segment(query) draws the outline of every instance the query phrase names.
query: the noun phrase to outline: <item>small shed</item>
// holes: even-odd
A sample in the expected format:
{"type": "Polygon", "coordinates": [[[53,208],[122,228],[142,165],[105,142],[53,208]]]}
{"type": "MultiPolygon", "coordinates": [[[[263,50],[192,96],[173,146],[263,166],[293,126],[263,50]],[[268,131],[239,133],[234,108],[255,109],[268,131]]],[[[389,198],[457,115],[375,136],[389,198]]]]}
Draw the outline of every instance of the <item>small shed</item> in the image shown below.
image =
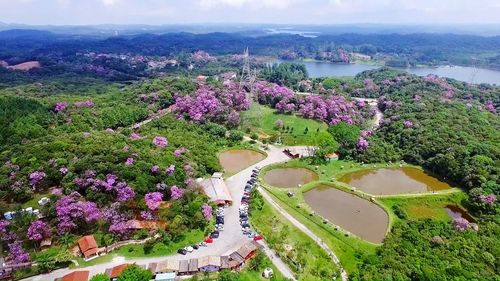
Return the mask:
{"type": "Polygon", "coordinates": [[[59,280],[63,281],[88,281],[89,277],[89,271],[75,271],[73,272],[68,274],[64,276],[59,280]]]}
{"type": "Polygon", "coordinates": [[[257,244],[253,241],[252,242],[248,242],[246,243],[237,250],[236,253],[240,256],[246,261],[247,261],[255,256],[258,248],[257,244]]]}
{"type": "Polygon", "coordinates": [[[169,273],[164,273],[156,274],[154,281],[174,281],[176,278],[176,273],[174,272],[167,272],[169,273]]]}
{"type": "MultiPolygon", "coordinates": [[[[179,267],[178,274],[181,275],[188,275],[190,273],[189,270],[189,261],[187,260],[183,260],[179,261],[179,267]]],[[[195,258],[194,260],[196,260],[195,258]]]]}
{"type": "Polygon", "coordinates": [[[188,274],[196,274],[198,271],[198,259],[190,259],[189,261],[188,274]]]}
{"type": "Polygon", "coordinates": [[[262,274],[263,277],[267,279],[271,279],[273,277],[274,273],[272,268],[265,268],[262,274]]]}
{"type": "Polygon", "coordinates": [[[335,161],[339,160],[339,156],[335,153],[329,153],[331,154],[326,154],[325,156],[325,160],[328,161],[335,161]]]}
{"type": "Polygon", "coordinates": [[[199,271],[204,272],[215,272],[220,270],[221,265],[221,261],[220,256],[207,256],[198,259],[198,267],[199,271]]]}
{"type": "Polygon", "coordinates": [[[84,258],[87,259],[97,256],[98,249],[96,241],[93,235],[88,235],[83,237],[78,240],[78,245],[82,254],[83,254],[84,258]]]}

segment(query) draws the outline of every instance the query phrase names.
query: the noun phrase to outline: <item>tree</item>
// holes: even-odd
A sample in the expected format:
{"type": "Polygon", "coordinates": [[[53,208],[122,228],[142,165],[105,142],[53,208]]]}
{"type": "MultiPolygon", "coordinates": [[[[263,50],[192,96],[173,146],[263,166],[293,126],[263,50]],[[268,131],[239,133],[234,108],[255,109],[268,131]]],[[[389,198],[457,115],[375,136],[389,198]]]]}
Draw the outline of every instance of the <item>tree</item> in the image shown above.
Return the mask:
{"type": "Polygon", "coordinates": [[[89,280],[92,281],[109,281],[109,277],[104,273],[102,273],[100,274],[95,275],[89,280]]]}
{"type": "Polygon", "coordinates": [[[148,269],[143,269],[138,266],[135,264],[128,266],[120,275],[117,280],[120,281],[149,281],[153,276],[152,272],[148,269]]]}
{"type": "Polygon", "coordinates": [[[324,132],[319,132],[314,135],[313,139],[314,145],[318,147],[318,148],[315,152],[315,156],[322,158],[326,155],[337,151],[338,147],[338,143],[335,140],[332,135],[327,132],[323,131],[324,132]]]}
{"type": "Polygon", "coordinates": [[[344,122],[342,122],[328,128],[328,131],[339,145],[339,151],[340,155],[344,157],[351,154],[352,150],[356,148],[356,145],[361,132],[356,126],[350,125],[344,122]]]}

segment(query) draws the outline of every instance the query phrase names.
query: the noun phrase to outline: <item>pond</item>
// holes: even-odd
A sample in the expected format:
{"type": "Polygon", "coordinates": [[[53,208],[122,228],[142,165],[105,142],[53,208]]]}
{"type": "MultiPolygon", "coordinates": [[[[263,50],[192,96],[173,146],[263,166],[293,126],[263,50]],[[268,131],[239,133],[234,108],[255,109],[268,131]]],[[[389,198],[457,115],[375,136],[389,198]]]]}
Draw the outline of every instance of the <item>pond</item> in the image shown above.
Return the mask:
{"type": "Polygon", "coordinates": [[[229,150],[223,152],[219,154],[218,158],[221,165],[225,171],[231,173],[235,173],[244,169],[265,159],[265,155],[256,151],[245,149],[235,149],[229,150]]]}
{"type": "Polygon", "coordinates": [[[386,235],[389,223],[389,218],[387,213],[378,205],[357,196],[326,185],[319,185],[319,186],[303,194],[306,202],[312,209],[330,222],[339,226],[365,240],[375,243],[381,243],[386,235]]]}
{"type": "Polygon", "coordinates": [[[448,205],[445,207],[445,211],[449,214],[448,215],[451,219],[464,218],[468,220],[470,222],[475,222],[474,218],[471,216],[464,210],[458,206],[454,205],[448,205]]]}
{"type": "Polygon", "coordinates": [[[295,188],[299,186],[297,185],[302,185],[318,180],[318,175],[314,172],[308,169],[304,168],[276,168],[278,169],[273,169],[267,172],[264,177],[264,181],[269,184],[276,187],[285,188],[295,188]]]}
{"type": "Polygon", "coordinates": [[[414,193],[450,189],[451,187],[448,183],[441,181],[434,177],[419,169],[411,167],[393,168],[387,168],[362,170],[360,171],[349,173],[340,178],[339,181],[346,183],[364,192],[375,195],[386,195],[408,193],[414,193]]]}
{"type": "MultiPolygon", "coordinates": [[[[458,66],[439,66],[437,67],[423,67],[401,68],[396,68],[399,70],[409,72],[409,73],[421,76],[425,76],[429,74],[434,74],[443,77],[447,77],[466,82],[470,82],[471,77],[474,77],[473,83],[487,83],[500,85],[500,71],[496,70],[458,66]]],[[[313,78],[333,76],[354,76],[359,73],[368,70],[377,69],[379,66],[364,64],[353,64],[333,63],[321,61],[295,61],[305,65],[310,77],[313,78]]],[[[279,59],[277,62],[281,62],[279,59]]]]}

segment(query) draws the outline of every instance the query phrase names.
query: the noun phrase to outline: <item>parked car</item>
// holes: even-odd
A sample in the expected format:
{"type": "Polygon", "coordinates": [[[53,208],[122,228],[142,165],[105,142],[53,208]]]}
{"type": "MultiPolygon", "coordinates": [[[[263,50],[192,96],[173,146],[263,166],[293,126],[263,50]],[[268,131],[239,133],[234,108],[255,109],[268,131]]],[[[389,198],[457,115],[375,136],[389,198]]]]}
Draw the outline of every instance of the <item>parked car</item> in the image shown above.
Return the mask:
{"type": "Polygon", "coordinates": [[[254,242],[255,241],[263,240],[263,237],[260,235],[255,235],[253,238],[254,242]]]}
{"type": "Polygon", "coordinates": [[[186,255],[187,254],[187,250],[183,249],[180,249],[176,252],[183,255],[186,255]]]}
{"type": "Polygon", "coordinates": [[[210,238],[218,238],[219,236],[219,231],[214,231],[210,234],[210,238]]]}
{"type": "Polygon", "coordinates": [[[194,251],[194,248],[190,246],[186,247],[183,249],[190,253],[194,251]]]}
{"type": "Polygon", "coordinates": [[[194,244],[193,246],[192,244],[192,248],[196,250],[198,250],[200,246],[198,244],[194,244]]]}
{"type": "Polygon", "coordinates": [[[208,246],[207,242],[204,241],[200,243],[199,246],[203,247],[207,247],[208,246]]]}
{"type": "Polygon", "coordinates": [[[208,244],[213,243],[213,238],[209,237],[205,239],[204,242],[208,244]]]}

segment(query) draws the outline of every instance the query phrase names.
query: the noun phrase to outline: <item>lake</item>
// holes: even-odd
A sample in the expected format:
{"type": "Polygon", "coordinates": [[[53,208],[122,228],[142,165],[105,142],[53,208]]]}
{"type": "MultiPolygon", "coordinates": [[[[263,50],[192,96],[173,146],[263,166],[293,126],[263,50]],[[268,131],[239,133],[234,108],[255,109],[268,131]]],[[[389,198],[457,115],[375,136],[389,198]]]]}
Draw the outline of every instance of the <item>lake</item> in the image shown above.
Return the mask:
{"type": "Polygon", "coordinates": [[[234,149],[232,150],[228,150],[223,152],[219,154],[218,158],[221,165],[226,172],[235,173],[240,171],[250,166],[259,162],[265,158],[265,155],[256,151],[245,149],[234,149]]]}
{"type": "MultiPolygon", "coordinates": [[[[397,69],[421,76],[425,76],[429,74],[434,74],[443,77],[447,77],[466,82],[470,81],[472,75],[477,71],[474,79],[474,83],[487,83],[500,85],[500,71],[479,68],[475,70],[473,67],[451,66],[441,66],[439,67],[429,67],[407,68],[397,68],[397,69]]],[[[363,64],[346,64],[325,62],[309,61],[297,61],[297,63],[301,63],[305,65],[308,71],[310,77],[315,78],[329,76],[354,76],[359,73],[365,71],[380,68],[378,66],[363,64]]]]}
{"type": "Polygon", "coordinates": [[[381,243],[386,235],[389,223],[389,218],[385,210],[376,204],[357,196],[326,185],[321,185],[313,189],[304,193],[303,195],[306,202],[314,211],[332,223],[341,227],[365,240],[375,243],[381,243]]]}
{"type": "Polygon", "coordinates": [[[391,169],[387,168],[363,170],[349,173],[341,177],[339,181],[346,183],[364,192],[375,195],[386,195],[410,193],[414,193],[443,190],[452,188],[449,184],[438,179],[417,168],[409,167],[391,169]]]}
{"type": "Polygon", "coordinates": [[[268,171],[264,176],[264,181],[272,186],[283,188],[295,188],[299,185],[303,185],[308,183],[314,181],[318,180],[318,175],[314,172],[308,169],[304,168],[278,168],[268,171]]]}

